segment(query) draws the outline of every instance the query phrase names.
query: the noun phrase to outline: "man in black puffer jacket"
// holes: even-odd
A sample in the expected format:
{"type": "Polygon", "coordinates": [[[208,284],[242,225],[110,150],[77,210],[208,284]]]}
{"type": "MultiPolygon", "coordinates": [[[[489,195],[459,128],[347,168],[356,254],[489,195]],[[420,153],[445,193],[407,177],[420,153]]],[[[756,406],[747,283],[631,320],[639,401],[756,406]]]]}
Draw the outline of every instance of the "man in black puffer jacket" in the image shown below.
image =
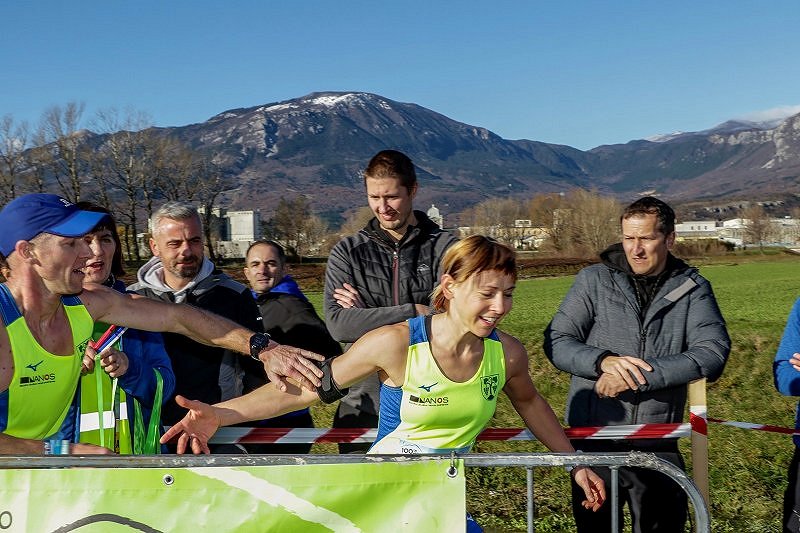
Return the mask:
{"type": "MultiPolygon", "coordinates": [[[[313,307],[291,276],[286,273],[286,256],[282,246],[271,240],[257,240],[251,244],[246,253],[244,272],[261,313],[264,329],[276,342],[306,349],[324,355],[327,359],[342,354],[342,346],[332,338],[313,307]]],[[[257,427],[298,428],[314,428],[310,412],[307,408],[274,418],[257,422],[257,427]]],[[[257,449],[258,453],[274,454],[278,453],[295,455],[310,453],[311,443],[291,444],[262,444],[257,449]]]]}
{"type": "MultiPolygon", "coordinates": [[[[440,260],[446,250],[457,240],[433,222],[422,212],[413,210],[412,201],[418,188],[413,164],[407,156],[395,150],[384,150],[373,157],[364,173],[364,179],[369,205],[375,217],[357,234],[342,239],[332,250],[327,263],[324,301],[327,327],[334,339],[344,343],[352,343],[372,329],[429,313],[430,294],[439,281],[440,260]]],[[[377,427],[379,408],[379,381],[377,374],[350,388],[349,394],[342,399],[334,419],[333,427],[377,427]]],[[[340,453],[366,451],[369,445],[339,444],[340,453]]]]}

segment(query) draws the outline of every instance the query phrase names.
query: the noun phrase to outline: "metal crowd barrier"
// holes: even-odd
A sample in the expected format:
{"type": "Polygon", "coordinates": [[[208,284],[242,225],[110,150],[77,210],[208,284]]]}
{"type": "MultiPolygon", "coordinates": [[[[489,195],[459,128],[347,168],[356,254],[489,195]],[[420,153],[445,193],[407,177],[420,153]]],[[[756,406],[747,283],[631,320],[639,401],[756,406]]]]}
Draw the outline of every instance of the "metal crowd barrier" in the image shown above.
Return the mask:
{"type": "MultiPolygon", "coordinates": [[[[348,463],[370,463],[390,461],[423,461],[433,458],[441,460],[442,455],[415,455],[411,456],[346,454],[338,455],[309,454],[296,456],[282,455],[202,455],[112,456],[0,456],[0,469],[38,469],[78,467],[83,468],[152,468],[227,467],[348,463]]],[[[527,532],[534,532],[533,469],[541,467],[559,467],[583,465],[610,467],[612,486],[606,489],[611,493],[606,504],[616,508],[618,501],[619,467],[639,467],[658,471],[670,477],[686,492],[693,509],[695,531],[699,533],[710,533],[710,517],[704,498],[690,477],[678,467],[649,453],[631,452],[596,454],[589,453],[567,454],[539,453],[523,454],[466,454],[457,456],[468,467],[522,467],[526,469],[527,481],[527,532]]],[[[619,532],[618,513],[612,511],[612,531],[619,532]]]]}

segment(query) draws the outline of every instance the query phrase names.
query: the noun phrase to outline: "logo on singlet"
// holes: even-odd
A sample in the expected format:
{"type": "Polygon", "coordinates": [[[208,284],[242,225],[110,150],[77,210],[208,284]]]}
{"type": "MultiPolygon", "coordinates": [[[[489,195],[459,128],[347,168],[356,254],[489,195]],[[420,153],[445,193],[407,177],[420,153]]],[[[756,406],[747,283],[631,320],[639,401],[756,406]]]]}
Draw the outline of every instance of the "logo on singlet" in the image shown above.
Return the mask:
{"type": "Polygon", "coordinates": [[[45,361],[43,360],[42,360],[37,363],[32,363],[27,365],[26,368],[28,368],[32,370],[34,372],[36,372],[38,367],[45,361]]]}
{"type": "Polygon", "coordinates": [[[36,374],[32,376],[20,376],[19,383],[20,386],[28,386],[45,384],[50,383],[54,383],[56,379],[56,374],[53,372],[49,373],[41,374],[36,374]]]}
{"type": "Polygon", "coordinates": [[[481,379],[481,385],[482,393],[484,397],[488,402],[495,399],[498,391],[499,379],[499,374],[494,374],[489,376],[483,376],[481,379]]]}
{"type": "Polygon", "coordinates": [[[84,355],[88,344],[90,339],[86,339],[86,340],[79,344],[76,348],[76,353],[77,353],[82,356],[84,355]]]}
{"type": "Polygon", "coordinates": [[[420,385],[419,388],[424,390],[428,393],[430,393],[432,388],[438,384],[438,382],[437,382],[430,385],[420,385]]]}
{"type": "Polygon", "coordinates": [[[449,405],[449,398],[445,396],[422,397],[414,395],[409,395],[409,403],[416,405],[429,407],[449,405]]]}

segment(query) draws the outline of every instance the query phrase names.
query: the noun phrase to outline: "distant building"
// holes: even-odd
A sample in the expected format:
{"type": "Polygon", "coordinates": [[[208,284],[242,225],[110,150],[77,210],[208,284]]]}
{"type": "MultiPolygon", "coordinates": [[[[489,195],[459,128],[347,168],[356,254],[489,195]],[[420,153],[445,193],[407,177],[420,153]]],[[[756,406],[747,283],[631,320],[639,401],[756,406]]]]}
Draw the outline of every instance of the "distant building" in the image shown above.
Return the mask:
{"type": "MultiPolygon", "coordinates": [[[[244,258],[248,247],[253,241],[262,238],[262,227],[260,215],[260,211],[256,210],[228,211],[223,208],[214,208],[212,212],[211,237],[217,255],[224,258],[244,258]]],[[[148,239],[149,235],[142,233],[137,236],[140,250],[145,256],[150,254],[148,239]]],[[[201,216],[205,213],[202,207],[198,209],[201,216]]],[[[148,221],[148,232],[152,232],[150,221],[148,221]]]]}
{"type": "Polygon", "coordinates": [[[718,237],[718,226],[716,221],[688,221],[675,224],[676,238],[677,241],[685,240],[712,239],[716,240],[718,237]]]}
{"type": "Polygon", "coordinates": [[[429,219],[438,225],[439,227],[444,228],[443,216],[440,213],[440,209],[436,208],[433,203],[426,213],[429,219]]]}
{"type": "Polygon", "coordinates": [[[216,237],[215,248],[217,255],[224,258],[244,258],[248,247],[253,241],[262,238],[260,211],[247,210],[237,211],[229,211],[222,209],[214,213],[218,217],[216,221],[217,235],[212,234],[212,240],[216,237]]]}
{"type": "MultiPolygon", "coordinates": [[[[718,222],[710,221],[691,221],[680,223],[675,225],[678,241],[685,240],[716,239],[730,243],[736,246],[740,246],[759,243],[752,242],[748,229],[751,220],[741,218],[733,218],[718,222]]],[[[769,218],[770,229],[764,243],[772,245],[795,247],[800,243],[800,220],[788,217],[782,218],[769,218]]]]}

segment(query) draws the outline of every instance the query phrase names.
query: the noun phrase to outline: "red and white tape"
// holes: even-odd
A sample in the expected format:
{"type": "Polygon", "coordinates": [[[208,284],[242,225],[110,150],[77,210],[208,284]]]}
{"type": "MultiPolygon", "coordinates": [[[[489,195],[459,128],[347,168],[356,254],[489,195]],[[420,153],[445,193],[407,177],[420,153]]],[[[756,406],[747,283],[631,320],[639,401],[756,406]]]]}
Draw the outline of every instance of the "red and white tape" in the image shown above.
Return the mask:
{"type": "MultiPolygon", "coordinates": [[[[302,443],[372,443],[377,435],[377,430],[368,428],[259,428],[225,427],[219,429],[209,442],[213,444],[236,443],[240,444],[257,443],[295,444],[302,443]]],[[[707,435],[707,429],[704,418],[692,415],[690,423],[650,424],[566,428],[565,432],[570,439],[647,439],[688,437],[693,429],[707,435]]],[[[522,428],[488,428],[479,435],[478,440],[512,441],[529,440],[537,440],[529,430],[522,428]]],[[[709,422],[746,429],[788,434],[800,434],[799,430],[771,425],[731,421],[709,418],[709,422]]]]}

